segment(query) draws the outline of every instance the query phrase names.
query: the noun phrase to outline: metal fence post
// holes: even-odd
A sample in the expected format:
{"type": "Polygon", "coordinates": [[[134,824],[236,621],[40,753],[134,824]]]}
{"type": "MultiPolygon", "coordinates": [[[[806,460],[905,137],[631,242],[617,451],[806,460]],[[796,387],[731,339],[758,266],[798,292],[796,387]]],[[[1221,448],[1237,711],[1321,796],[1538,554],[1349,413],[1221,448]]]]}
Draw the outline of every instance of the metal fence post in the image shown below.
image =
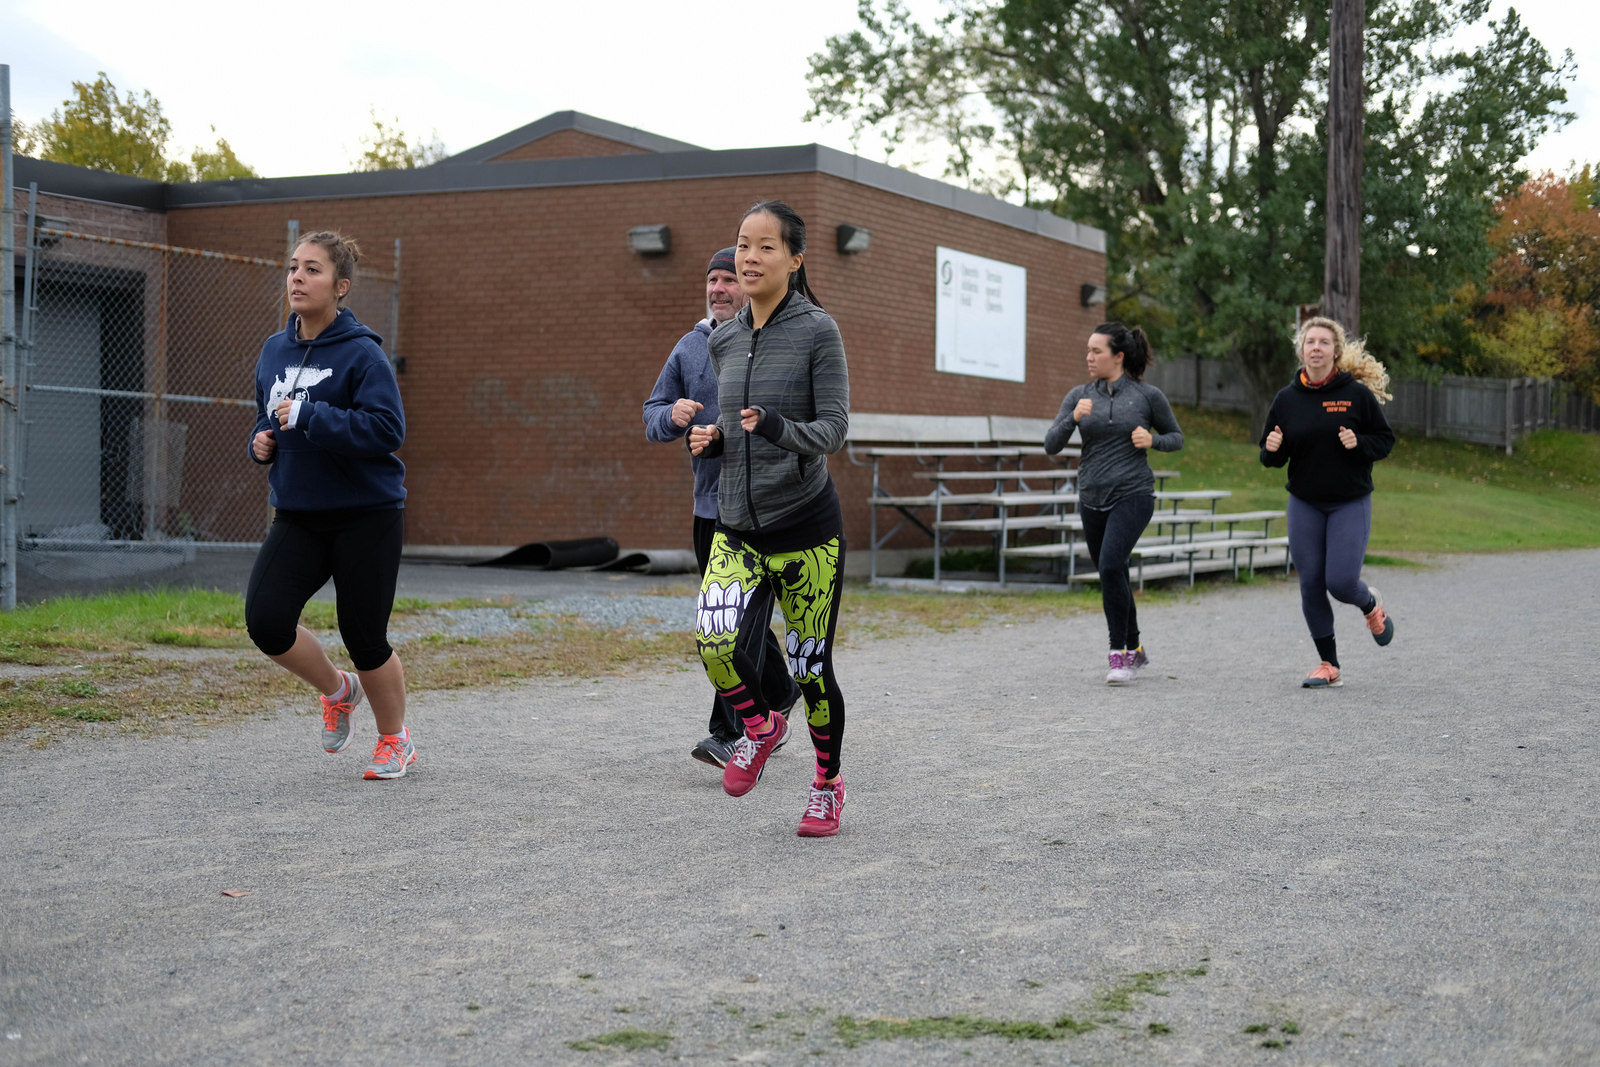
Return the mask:
{"type": "Polygon", "coordinates": [[[389,354],[391,362],[397,372],[404,372],[405,364],[400,347],[400,284],[402,257],[402,245],[400,237],[394,241],[394,280],[391,301],[391,323],[392,339],[389,346],[389,354]]]}
{"type": "Polygon", "coordinates": [[[17,536],[15,508],[15,469],[18,459],[14,444],[17,419],[15,289],[15,222],[10,75],[9,65],[0,63],[0,182],[4,189],[0,196],[0,484],[0,559],[0,610],[14,610],[16,602],[16,568],[17,536]]]}

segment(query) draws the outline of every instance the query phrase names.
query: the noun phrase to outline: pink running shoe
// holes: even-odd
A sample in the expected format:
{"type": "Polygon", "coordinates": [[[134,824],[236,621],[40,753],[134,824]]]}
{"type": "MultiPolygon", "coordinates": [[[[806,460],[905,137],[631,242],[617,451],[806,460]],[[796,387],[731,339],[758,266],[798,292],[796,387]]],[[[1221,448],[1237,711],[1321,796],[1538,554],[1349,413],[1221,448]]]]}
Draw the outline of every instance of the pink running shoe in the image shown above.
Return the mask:
{"type": "Polygon", "coordinates": [[[836,835],[839,831],[840,819],[846,796],[845,784],[842,777],[830,785],[823,787],[812,786],[807,807],[798,827],[797,835],[803,837],[823,837],[836,835]]]}
{"type": "Polygon", "coordinates": [[[772,712],[774,727],[764,740],[758,742],[744,735],[735,742],[733,754],[724,769],[723,787],[728,796],[741,797],[752,790],[762,775],[767,758],[788,739],[789,725],[782,713],[772,712]]]}
{"type": "Polygon", "coordinates": [[[1131,664],[1132,654],[1125,650],[1111,651],[1108,655],[1108,664],[1110,668],[1106,677],[1106,684],[1113,686],[1119,686],[1131,684],[1135,677],[1135,671],[1131,664]]]}

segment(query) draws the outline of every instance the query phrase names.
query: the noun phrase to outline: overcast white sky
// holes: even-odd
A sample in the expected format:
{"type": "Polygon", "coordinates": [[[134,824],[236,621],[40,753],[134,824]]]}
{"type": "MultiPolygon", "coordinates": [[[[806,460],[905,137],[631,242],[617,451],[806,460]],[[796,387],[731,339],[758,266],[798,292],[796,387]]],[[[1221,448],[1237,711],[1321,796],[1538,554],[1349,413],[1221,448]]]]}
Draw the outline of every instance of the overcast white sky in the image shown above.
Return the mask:
{"type": "MultiPolygon", "coordinates": [[[[75,80],[91,80],[103,69],[121,90],[148,90],[159,99],[175,131],[174,155],[215,142],[209,127],[228,138],[240,158],[267,176],[347,171],[370,124],[369,107],[415,136],[435,133],[452,152],[465,149],[553,112],[569,108],[713,149],[819,142],[850,151],[847,127],[804,122],[808,60],[830,36],[856,27],[856,0],[821,0],[776,4],[648,2],[491,4],[476,0],[421,4],[406,0],[318,0],[300,5],[224,4],[180,0],[133,6],[125,0],[0,0],[0,62],[10,63],[13,106],[19,118],[35,121],[61,105],[75,80]],[[763,114],[748,118],[744,102],[760,101],[763,114]]],[[[1566,171],[1571,161],[1600,161],[1600,5],[1591,0],[1526,0],[1516,6],[1531,29],[1553,52],[1573,48],[1579,73],[1568,94],[1578,120],[1545,141],[1527,163],[1530,169],[1566,171]]],[[[942,10],[937,0],[911,0],[911,9],[927,16],[942,10]]],[[[1505,11],[1505,0],[1494,0],[1495,18],[1505,11]]]]}

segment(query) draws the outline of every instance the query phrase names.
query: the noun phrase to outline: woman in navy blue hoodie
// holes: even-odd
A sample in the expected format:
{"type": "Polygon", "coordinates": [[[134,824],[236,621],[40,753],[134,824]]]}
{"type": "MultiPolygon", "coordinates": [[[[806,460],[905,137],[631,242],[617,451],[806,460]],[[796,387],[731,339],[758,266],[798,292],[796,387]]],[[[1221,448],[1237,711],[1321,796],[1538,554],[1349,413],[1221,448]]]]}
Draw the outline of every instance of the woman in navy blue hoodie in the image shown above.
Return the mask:
{"type": "Polygon", "coordinates": [[[386,640],[403,540],[404,466],[393,453],[404,441],[405,421],[397,380],[377,336],[344,307],[360,252],[352,239],[323,230],[303,238],[290,260],[287,283],[291,314],[284,330],[265,341],[256,370],[257,423],[248,449],[254,462],[268,465],[274,520],[256,561],[246,595],[246,625],[257,648],[322,693],[322,749],[332,755],[351,743],[351,712],[365,698],[372,707],[380,737],[365,779],[402,777],[417,755],[405,721],[405,687],[402,663],[386,640]],[[313,634],[298,622],[305,603],[331,577],[335,583],[339,629],[356,672],[336,669],[313,634]]]}

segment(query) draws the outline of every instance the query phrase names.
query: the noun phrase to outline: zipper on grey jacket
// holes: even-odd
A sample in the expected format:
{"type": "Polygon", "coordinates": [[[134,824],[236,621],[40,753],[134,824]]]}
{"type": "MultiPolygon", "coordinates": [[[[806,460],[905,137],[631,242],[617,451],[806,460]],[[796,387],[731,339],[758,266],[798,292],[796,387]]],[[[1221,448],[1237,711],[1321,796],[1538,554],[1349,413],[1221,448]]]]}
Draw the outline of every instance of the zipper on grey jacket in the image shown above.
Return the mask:
{"type": "MultiPolygon", "coordinates": [[[[753,433],[747,430],[745,442],[745,471],[746,481],[745,486],[747,506],[754,529],[759,531],[761,527],[754,504],[753,487],[752,442],[753,433]]],[[[751,346],[747,358],[743,409],[748,410],[750,406],[750,388],[756,344],[759,337],[760,329],[752,330],[751,346]]]]}

